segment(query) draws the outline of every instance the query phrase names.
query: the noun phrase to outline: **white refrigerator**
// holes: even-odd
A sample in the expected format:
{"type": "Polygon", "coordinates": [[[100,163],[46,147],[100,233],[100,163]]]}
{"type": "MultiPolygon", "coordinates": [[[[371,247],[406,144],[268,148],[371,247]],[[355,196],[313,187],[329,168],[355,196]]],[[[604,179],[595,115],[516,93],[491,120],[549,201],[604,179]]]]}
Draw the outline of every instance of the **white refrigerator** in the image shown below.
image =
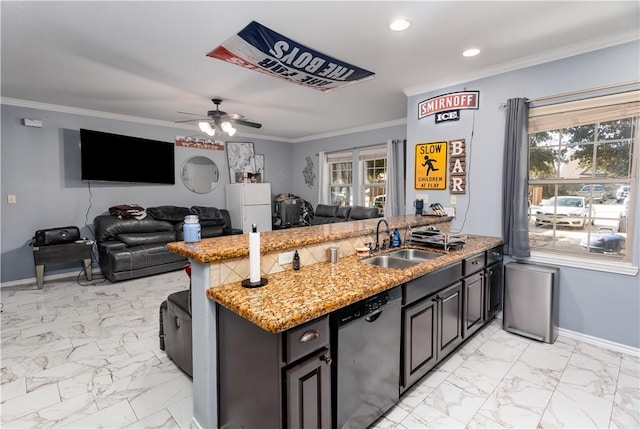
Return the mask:
{"type": "Polygon", "coordinates": [[[226,208],[230,214],[232,225],[235,228],[241,228],[245,234],[250,233],[253,222],[257,225],[257,232],[270,231],[272,228],[272,214],[271,191],[270,183],[239,183],[239,184],[226,184],[226,208]]]}

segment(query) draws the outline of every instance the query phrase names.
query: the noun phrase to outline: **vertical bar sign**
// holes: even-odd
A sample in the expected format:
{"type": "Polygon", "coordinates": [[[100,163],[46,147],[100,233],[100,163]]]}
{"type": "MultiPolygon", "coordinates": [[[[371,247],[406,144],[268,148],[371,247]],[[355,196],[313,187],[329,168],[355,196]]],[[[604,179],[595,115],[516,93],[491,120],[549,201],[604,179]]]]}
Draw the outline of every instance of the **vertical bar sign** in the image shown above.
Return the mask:
{"type": "Polygon", "coordinates": [[[450,194],[466,194],[466,177],[467,173],[466,158],[466,146],[465,139],[454,140],[449,141],[449,161],[450,183],[450,194]]]}
{"type": "Polygon", "coordinates": [[[423,143],[417,144],[415,148],[415,189],[445,190],[447,186],[446,178],[447,166],[447,141],[438,141],[440,142],[423,143]]]}

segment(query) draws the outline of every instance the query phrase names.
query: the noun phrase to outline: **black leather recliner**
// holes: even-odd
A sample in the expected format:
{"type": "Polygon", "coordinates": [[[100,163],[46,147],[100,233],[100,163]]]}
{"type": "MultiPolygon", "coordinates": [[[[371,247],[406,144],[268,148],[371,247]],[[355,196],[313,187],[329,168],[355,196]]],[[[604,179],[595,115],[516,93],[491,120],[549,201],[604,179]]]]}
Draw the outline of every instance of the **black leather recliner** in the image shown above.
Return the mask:
{"type": "MultiPolygon", "coordinates": [[[[170,294],[165,301],[161,302],[159,314],[159,333],[160,349],[165,351],[171,360],[182,370],[191,377],[193,376],[192,351],[192,325],[191,302],[191,281],[188,290],[183,290],[170,294]]],[[[230,217],[227,210],[221,210],[225,223],[225,235],[243,234],[243,231],[232,227],[230,217]]],[[[187,264],[184,268],[190,280],[191,276],[191,265],[187,264]]]]}
{"type": "MultiPolygon", "coordinates": [[[[192,326],[191,303],[191,281],[188,289],[176,292],[169,295],[166,300],[162,302],[160,306],[159,323],[159,331],[160,349],[165,351],[169,357],[179,368],[192,377],[193,375],[192,352],[192,326]]],[[[184,268],[190,279],[191,272],[191,268],[188,263],[184,268]]]]}

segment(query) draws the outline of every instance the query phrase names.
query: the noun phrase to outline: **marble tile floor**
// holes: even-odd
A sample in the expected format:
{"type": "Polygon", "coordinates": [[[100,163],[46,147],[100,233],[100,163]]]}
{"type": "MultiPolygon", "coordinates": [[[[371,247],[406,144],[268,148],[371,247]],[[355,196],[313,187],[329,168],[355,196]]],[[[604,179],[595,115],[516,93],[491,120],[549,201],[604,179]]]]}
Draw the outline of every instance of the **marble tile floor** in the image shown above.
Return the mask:
{"type": "MultiPolygon", "coordinates": [[[[188,279],[182,270],[150,277],[115,283],[104,282],[86,286],[79,285],[74,279],[46,281],[41,291],[33,285],[0,289],[2,307],[0,339],[0,428],[190,428],[192,405],[191,379],[179,370],[158,347],[158,305],[168,294],[188,287],[188,279]]],[[[373,425],[374,429],[453,428],[640,428],[640,358],[563,337],[551,345],[510,334],[501,329],[500,320],[493,320],[405,394],[399,403],[373,425]]]]}

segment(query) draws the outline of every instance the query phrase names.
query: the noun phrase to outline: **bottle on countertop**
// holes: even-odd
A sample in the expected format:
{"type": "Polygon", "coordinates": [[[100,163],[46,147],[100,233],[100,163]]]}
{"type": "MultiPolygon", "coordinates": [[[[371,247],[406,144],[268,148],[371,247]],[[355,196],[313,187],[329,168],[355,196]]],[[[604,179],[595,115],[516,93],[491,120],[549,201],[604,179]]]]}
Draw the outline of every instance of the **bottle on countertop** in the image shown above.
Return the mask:
{"type": "Polygon", "coordinates": [[[391,247],[394,248],[400,247],[402,243],[401,239],[400,234],[397,228],[396,228],[393,233],[391,239],[391,247]]]}
{"type": "Polygon", "coordinates": [[[297,249],[294,253],[293,262],[293,269],[295,270],[299,270],[300,268],[300,259],[297,249]]]}

